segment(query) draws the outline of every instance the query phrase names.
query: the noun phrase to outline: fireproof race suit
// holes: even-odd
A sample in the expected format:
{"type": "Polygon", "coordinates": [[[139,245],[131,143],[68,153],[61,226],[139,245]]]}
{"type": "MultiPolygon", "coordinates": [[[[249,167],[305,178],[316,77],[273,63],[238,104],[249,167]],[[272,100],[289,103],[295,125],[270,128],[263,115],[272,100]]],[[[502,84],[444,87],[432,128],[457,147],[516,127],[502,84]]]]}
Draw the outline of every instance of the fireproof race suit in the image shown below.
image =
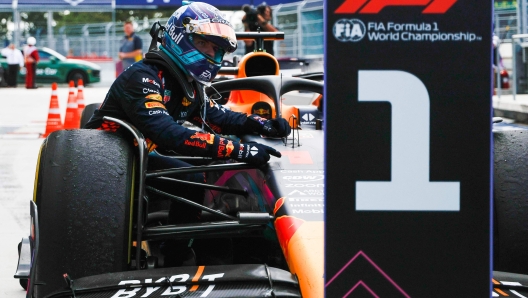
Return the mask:
{"type": "MultiPolygon", "coordinates": [[[[236,135],[256,132],[260,134],[286,136],[289,132],[289,125],[284,119],[268,120],[255,115],[248,115],[227,110],[207,97],[199,84],[194,81],[189,82],[183,72],[173,65],[166,63],[167,59],[154,60],[161,57],[158,51],[145,54],[147,58],[134,64],[121,74],[112,85],[103,103],[84,127],[114,131],[120,129],[117,124],[103,120],[104,116],[114,117],[131,123],[148,139],[149,151],[157,146],[165,150],[172,150],[183,155],[211,157],[215,159],[226,159],[230,158],[258,165],[266,163],[271,155],[280,157],[280,153],[271,148],[261,144],[243,144],[218,135],[236,135]],[[186,120],[213,133],[194,131],[182,125],[186,120]],[[276,122],[278,128],[273,128],[276,122]]],[[[197,203],[203,203],[204,189],[199,187],[175,187],[154,180],[148,183],[159,189],[191,200],[197,203]]],[[[197,221],[201,213],[196,209],[177,202],[172,202],[169,214],[169,224],[197,221]]],[[[148,170],[189,166],[182,161],[153,153],[149,154],[148,170]]],[[[204,182],[204,175],[200,174],[188,174],[178,179],[196,182],[204,182]]],[[[167,242],[168,252],[186,248],[187,244],[167,242]]],[[[172,260],[182,254],[166,253],[166,261],[172,264],[179,264],[182,260],[172,260]]]]}
{"type": "Polygon", "coordinates": [[[170,76],[168,71],[159,66],[140,61],[117,78],[111,87],[102,105],[95,112],[85,128],[100,128],[110,130],[115,128],[112,124],[103,122],[102,116],[109,116],[130,122],[151,141],[158,146],[167,150],[173,150],[181,154],[219,158],[230,158],[234,148],[232,142],[214,134],[203,133],[188,129],[182,125],[186,120],[200,126],[205,121],[205,127],[211,129],[220,134],[239,134],[257,132],[262,125],[257,117],[252,115],[248,118],[246,114],[230,111],[225,109],[203,94],[202,90],[196,82],[189,83],[193,89],[193,94],[187,94],[176,80],[170,76]],[[204,96],[203,102],[199,96],[204,96]]]}

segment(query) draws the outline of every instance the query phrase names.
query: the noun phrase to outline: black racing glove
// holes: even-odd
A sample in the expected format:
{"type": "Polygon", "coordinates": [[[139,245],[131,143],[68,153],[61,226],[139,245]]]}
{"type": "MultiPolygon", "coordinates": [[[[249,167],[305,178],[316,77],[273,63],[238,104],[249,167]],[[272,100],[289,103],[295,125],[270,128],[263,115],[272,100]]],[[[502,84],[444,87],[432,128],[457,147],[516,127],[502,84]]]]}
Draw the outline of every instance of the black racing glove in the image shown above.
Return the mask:
{"type": "Polygon", "coordinates": [[[234,143],[234,149],[230,157],[238,161],[248,163],[257,166],[261,166],[265,164],[269,161],[271,155],[278,157],[281,157],[281,153],[273,148],[259,143],[253,142],[246,143],[234,143]]]}
{"type": "Polygon", "coordinates": [[[248,117],[246,122],[252,130],[260,134],[270,137],[285,137],[289,135],[291,131],[291,128],[287,120],[283,118],[275,118],[270,120],[261,117],[257,115],[253,114],[248,117]]]}

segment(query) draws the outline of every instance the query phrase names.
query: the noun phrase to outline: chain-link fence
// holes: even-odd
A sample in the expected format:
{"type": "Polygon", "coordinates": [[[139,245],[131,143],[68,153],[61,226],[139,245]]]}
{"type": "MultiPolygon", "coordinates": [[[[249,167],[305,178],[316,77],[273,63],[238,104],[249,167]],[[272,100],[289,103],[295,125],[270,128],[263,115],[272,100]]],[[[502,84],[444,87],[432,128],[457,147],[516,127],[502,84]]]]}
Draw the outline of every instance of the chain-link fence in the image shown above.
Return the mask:
{"type": "MultiPolygon", "coordinates": [[[[285,32],[285,39],[274,42],[275,54],[278,58],[285,57],[322,57],[324,49],[323,0],[307,0],[300,2],[273,6],[273,23],[279,30],[285,32]]],[[[124,36],[123,23],[115,23],[115,29],[113,23],[94,23],[96,24],[74,25],[65,26],[58,28],[54,28],[52,37],[45,33],[36,35],[38,45],[51,48],[66,56],[87,57],[101,57],[116,58],[121,40],[124,36]]],[[[147,52],[151,39],[149,32],[152,24],[159,21],[163,26],[168,19],[145,20],[135,24],[137,34],[143,41],[143,51],[147,52]]],[[[242,11],[230,11],[225,13],[234,26],[236,31],[244,31],[241,19],[244,14],[242,11]]],[[[239,46],[234,55],[244,55],[244,41],[239,41],[239,46]]]]}

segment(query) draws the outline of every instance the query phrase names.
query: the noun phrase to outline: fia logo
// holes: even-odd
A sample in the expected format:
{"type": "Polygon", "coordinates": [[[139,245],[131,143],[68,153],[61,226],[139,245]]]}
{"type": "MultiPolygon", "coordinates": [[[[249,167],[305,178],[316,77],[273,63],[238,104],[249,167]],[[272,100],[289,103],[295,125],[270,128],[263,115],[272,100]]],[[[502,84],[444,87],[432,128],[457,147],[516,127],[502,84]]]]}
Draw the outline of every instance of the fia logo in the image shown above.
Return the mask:
{"type": "Polygon", "coordinates": [[[365,36],[366,32],[366,26],[361,20],[357,19],[339,19],[334,25],[333,29],[333,33],[336,39],[342,42],[348,42],[346,41],[356,42],[360,41],[365,36]]]}

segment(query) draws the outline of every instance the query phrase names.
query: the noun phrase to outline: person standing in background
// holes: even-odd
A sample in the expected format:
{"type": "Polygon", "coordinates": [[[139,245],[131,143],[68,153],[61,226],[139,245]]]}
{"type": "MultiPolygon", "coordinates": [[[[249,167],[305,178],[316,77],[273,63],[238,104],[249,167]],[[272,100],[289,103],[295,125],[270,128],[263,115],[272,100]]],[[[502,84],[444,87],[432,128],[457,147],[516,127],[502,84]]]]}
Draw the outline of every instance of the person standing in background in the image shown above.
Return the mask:
{"type": "Polygon", "coordinates": [[[131,21],[126,21],[124,25],[124,29],[125,35],[121,43],[118,55],[119,59],[122,60],[122,69],[123,71],[135,62],[142,59],[142,41],[140,37],[135,34],[133,24],[131,21]]]}
{"type": "Polygon", "coordinates": [[[23,50],[25,62],[26,72],[26,89],[35,89],[37,88],[35,84],[36,78],[36,66],[40,58],[36,46],[36,39],[33,37],[29,37],[27,40],[27,44],[23,50]]]}
{"type": "MultiPolygon", "coordinates": [[[[247,13],[242,19],[246,32],[255,32],[260,27],[261,32],[275,32],[280,31],[271,24],[272,16],[272,11],[270,6],[265,3],[263,3],[258,6],[256,10],[248,5],[244,5],[243,10],[247,13]]],[[[263,46],[265,51],[269,54],[274,55],[273,45],[273,41],[265,41],[263,46]]],[[[245,40],[246,50],[246,54],[255,51],[255,42],[251,40],[245,40]]]]}
{"type": "Polygon", "coordinates": [[[8,66],[6,80],[8,87],[17,87],[17,78],[20,68],[24,66],[24,58],[21,51],[17,49],[12,42],[8,47],[2,49],[1,54],[6,57],[7,62],[8,66]]]}

